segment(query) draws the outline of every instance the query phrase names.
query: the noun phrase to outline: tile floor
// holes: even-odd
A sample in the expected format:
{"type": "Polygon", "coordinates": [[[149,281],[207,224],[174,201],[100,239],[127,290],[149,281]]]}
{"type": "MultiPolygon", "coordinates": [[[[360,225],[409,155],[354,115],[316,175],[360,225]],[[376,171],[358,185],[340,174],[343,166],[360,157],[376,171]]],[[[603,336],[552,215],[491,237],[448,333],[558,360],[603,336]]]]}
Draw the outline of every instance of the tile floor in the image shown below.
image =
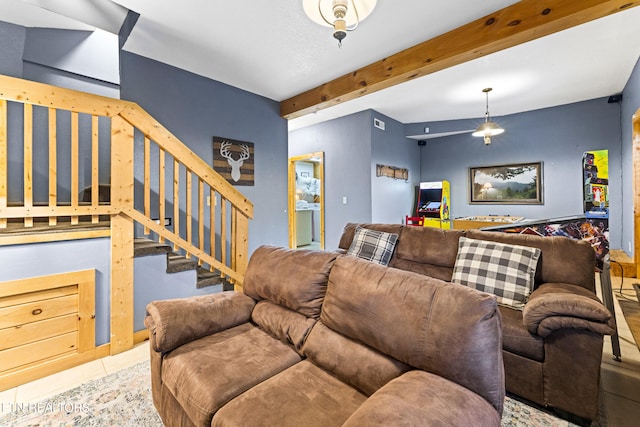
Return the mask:
{"type": "Polygon", "coordinates": [[[4,403],[3,408],[11,407],[7,403],[27,403],[40,401],[76,387],[82,383],[108,375],[145,360],[149,360],[149,345],[146,341],[126,352],[96,360],[78,366],[25,384],[5,391],[0,392],[0,403],[4,403]]]}
{"type": "MultiPolygon", "coordinates": [[[[610,338],[605,338],[602,366],[602,384],[609,427],[630,427],[640,425],[640,354],[618,304],[615,297],[622,361],[613,360],[610,338]]],[[[147,359],[149,355],[148,342],[144,342],[133,349],[118,355],[106,357],[17,387],[0,393],[0,403],[28,403],[42,400],[75,387],[87,381],[107,375],[147,359]]],[[[637,280],[625,278],[623,286],[625,294],[632,295],[631,284],[637,280]]],[[[613,291],[618,292],[620,285],[620,278],[612,277],[613,291]]]]}

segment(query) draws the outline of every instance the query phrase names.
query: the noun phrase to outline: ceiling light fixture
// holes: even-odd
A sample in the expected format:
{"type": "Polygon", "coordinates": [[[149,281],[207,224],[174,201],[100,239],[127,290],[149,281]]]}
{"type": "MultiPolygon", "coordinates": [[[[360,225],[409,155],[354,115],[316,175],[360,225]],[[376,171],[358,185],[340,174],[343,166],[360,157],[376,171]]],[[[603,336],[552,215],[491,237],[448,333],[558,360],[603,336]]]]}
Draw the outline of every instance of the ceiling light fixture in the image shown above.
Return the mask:
{"type": "Polygon", "coordinates": [[[337,41],[340,48],[342,41],[346,36],[348,31],[354,31],[362,20],[368,17],[376,5],[377,0],[303,0],[303,7],[305,12],[310,19],[319,24],[333,28],[333,36],[337,41]]]}
{"type": "Polygon", "coordinates": [[[483,137],[485,145],[491,144],[491,137],[497,135],[502,134],[505,130],[496,123],[490,120],[489,108],[488,99],[489,92],[492,91],[492,88],[486,88],[482,90],[486,95],[486,104],[485,121],[471,134],[476,137],[483,137]]]}

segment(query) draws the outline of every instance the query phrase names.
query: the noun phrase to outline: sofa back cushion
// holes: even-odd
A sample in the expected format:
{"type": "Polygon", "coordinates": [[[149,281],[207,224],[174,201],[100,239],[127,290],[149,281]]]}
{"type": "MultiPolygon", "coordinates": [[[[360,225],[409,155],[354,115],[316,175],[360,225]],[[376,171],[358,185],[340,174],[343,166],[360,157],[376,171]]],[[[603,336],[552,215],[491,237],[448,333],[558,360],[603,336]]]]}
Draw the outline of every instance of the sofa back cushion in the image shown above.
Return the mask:
{"type": "Polygon", "coordinates": [[[502,324],[495,297],[468,288],[410,272],[381,266],[351,257],[341,256],[335,263],[330,274],[327,292],[320,319],[329,328],[353,340],[359,341],[406,364],[444,377],[478,393],[501,411],[504,394],[504,371],[502,357],[502,324]]]}
{"type": "Polygon", "coordinates": [[[290,309],[266,300],[262,300],[256,304],[251,314],[251,320],[263,330],[282,341],[291,345],[298,353],[302,355],[302,346],[311,329],[317,320],[305,316],[295,311],[290,309]]]}
{"type": "Polygon", "coordinates": [[[244,293],[256,300],[267,300],[295,311],[307,317],[318,319],[326,290],[329,272],[337,256],[337,253],[307,250],[294,250],[272,246],[262,246],[255,250],[250,259],[244,281],[244,293]]]}
{"type": "Polygon", "coordinates": [[[413,368],[358,341],[349,338],[332,330],[319,321],[314,326],[304,343],[303,354],[316,365],[331,373],[342,381],[351,385],[359,390],[364,394],[369,396],[394,378],[413,368]]]}
{"type": "Polygon", "coordinates": [[[545,237],[533,235],[520,234],[474,230],[467,230],[465,236],[473,239],[493,241],[510,244],[534,247],[541,250],[535,277],[536,284],[552,282],[578,285],[595,293],[595,252],[589,243],[560,236],[545,237]]]}
{"type": "Polygon", "coordinates": [[[445,230],[429,227],[406,226],[402,229],[397,246],[394,259],[390,262],[390,266],[430,276],[450,282],[455,262],[459,238],[465,234],[460,230],[445,230]]]}
{"type": "Polygon", "coordinates": [[[379,231],[387,233],[399,235],[403,227],[401,224],[365,224],[347,223],[344,228],[341,237],[338,248],[345,251],[349,249],[353,241],[354,237],[357,227],[361,227],[367,229],[379,231]]]}

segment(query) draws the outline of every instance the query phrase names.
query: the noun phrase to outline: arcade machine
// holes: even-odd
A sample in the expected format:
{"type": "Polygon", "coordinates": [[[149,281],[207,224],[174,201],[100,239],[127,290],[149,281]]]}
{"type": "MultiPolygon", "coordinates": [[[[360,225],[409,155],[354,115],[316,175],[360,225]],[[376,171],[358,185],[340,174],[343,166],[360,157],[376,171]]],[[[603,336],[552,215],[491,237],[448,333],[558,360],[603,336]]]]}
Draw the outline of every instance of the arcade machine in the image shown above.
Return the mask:
{"type": "Polygon", "coordinates": [[[608,188],[608,150],[589,151],[583,154],[583,169],[584,191],[584,210],[586,218],[600,218],[608,220],[609,201],[608,188]]]}
{"type": "Polygon", "coordinates": [[[450,187],[448,181],[438,181],[434,182],[421,182],[419,187],[416,211],[417,216],[423,218],[423,225],[427,227],[432,227],[446,229],[451,229],[450,214],[450,187]]]}

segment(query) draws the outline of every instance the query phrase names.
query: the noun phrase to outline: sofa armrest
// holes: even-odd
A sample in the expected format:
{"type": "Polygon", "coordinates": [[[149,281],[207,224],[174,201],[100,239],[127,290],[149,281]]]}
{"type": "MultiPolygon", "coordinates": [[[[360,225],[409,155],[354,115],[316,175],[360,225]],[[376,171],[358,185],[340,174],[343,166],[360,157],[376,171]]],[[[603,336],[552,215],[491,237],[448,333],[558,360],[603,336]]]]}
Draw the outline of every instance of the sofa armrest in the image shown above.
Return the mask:
{"type": "Polygon", "coordinates": [[[545,338],[554,331],[562,328],[583,329],[602,335],[612,335],[615,331],[615,321],[611,313],[599,300],[595,294],[579,286],[563,283],[545,283],[538,287],[530,296],[523,309],[523,321],[529,332],[545,338]]]}
{"type": "Polygon", "coordinates": [[[233,292],[225,292],[216,294],[186,298],[155,301],[148,304],[146,308],[145,325],[149,330],[153,350],[157,352],[167,352],[187,343],[246,322],[250,319],[252,310],[256,303],[253,299],[243,293],[233,292]]]}

